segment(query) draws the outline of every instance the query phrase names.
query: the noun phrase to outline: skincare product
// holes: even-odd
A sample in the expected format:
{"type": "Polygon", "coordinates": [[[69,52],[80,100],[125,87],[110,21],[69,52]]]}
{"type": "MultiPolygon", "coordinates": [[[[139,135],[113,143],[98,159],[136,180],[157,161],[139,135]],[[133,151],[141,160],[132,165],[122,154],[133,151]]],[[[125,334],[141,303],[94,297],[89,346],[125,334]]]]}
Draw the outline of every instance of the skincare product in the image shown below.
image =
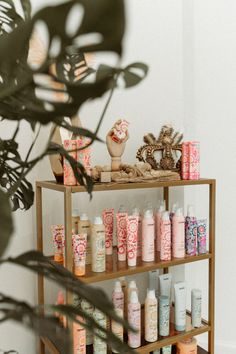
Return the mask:
{"type": "Polygon", "coordinates": [[[127,250],[128,266],[136,266],[137,260],[137,249],[138,229],[138,216],[128,216],[127,219],[127,250]]]}
{"type": "Polygon", "coordinates": [[[189,142],[183,142],[182,145],[182,163],[181,167],[182,171],[182,179],[184,180],[188,180],[189,178],[189,146],[189,142]]]}
{"type": "Polygon", "coordinates": [[[185,219],[183,214],[182,209],[179,208],[173,217],[172,222],[172,253],[174,258],[184,258],[185,256],[185,219]]]}
{"type": "Polygon", "coordinates": [[[207,219],[200,219],[202,220],[197,220],[197,250],[198,254],[205,254],[207,251],[206,247],[207,235],[207,219]]]}
{"type": "Polygon", "coordinates": [[[137,331],[136,333],[132,332],[133,331],[128,331],[128,345],[132,348],[138,348],[141,344],[141,306],[139,302],[137,292],[133,290],[130,296],[130,300],[128,306],[128,321],[131,327],[137,331]]]}
{"type": "Polygon", "coordinates": [[[117,228],[117,236],[118,256],[118,261],[126,261],[127,249],[127,213],[123,212],[119,212],[116,214],[117,228]]]}
{"type": "Polygon", "coordinates": [[[133,216],[137,216],[138,218],[138,231],[137,248],[137,257],[141,257],[142,253],[142,229],[141,216],[140,211],[137,207],[133,208],[132,213],[133,216]]]}
{"type": "MultiPolygon", "coordinates": [[[[94,306],[90,304],[90,303],[83,299],[81,302],[81,307],[84,312],[89,316],[92,318],[93,317],[94,307],[94,306]]],[[[93,333],[87,329],[86,330],[86,345],[90,345],[93,344],[93,333]]]]}
{"type": "Polygon", "coordinates": [[[158,329],[157,325],[158,317],[158,304],[157,299],[155,295],[155,290],[148,290],[147,295],[145,302],[145,340],[148,342],[153,342],[157,341],[158,335],[158,329]]]}
{"type": "Polygon", "coordinates": [[[191,338],[193,339],[190,339],[179,342],[176,344],[177,354],[196,354],[198,353],[197,344],[197,340],[195,338],[191,338]]]}
{"type": "Polygon", "coordinates": [[[113,237],[114,219],[114,209],[106,209],[102,211],[103,223],[105,227],[106,240],[105,244],[106,248],[106,255],[112,255],[113,251],[113,237]]]}
{"type": "Polygon", "coordinates": [[[71,236],[73,237],[73,245],[74,271],[75,275],[80,276],[81,276],[85,275],[86,267],[86,254],[87,238],[87,234],[79,234],[71,236]]]}
{"type": "Polygon", "coordinates": [[[164,261],[168,261],[171,260],[171,225],[169,217],[169,213],[166,211],[167,212],[163,212],[161,219],[161,226],[160,245],[160,260],[164,261]]]}
{"type": "Polygon", "coordinates": [[[175,329],[178,331],[185,331],[186,329],[186,283],[184,282],[179,282],[174,285],[175,305],[174,310],[175,308],[175,329]]]}
{"type": "Polygon", "coordinates": [[[80,219],[79,213],[78,209],[73,209],[72,214],[72,234],[77,234],[78,232],[78,223],[80,219]]]}
{"type": "Polygon", "coordinates": [[[160,336],[167,336],[169,335],[170,321],[170,310],[169,297],[167,296],[160,296],[159,299],[159,332],[160,336]]]}
{"type": "MultiPolygon", "coordinates": [[[[86,331],[84,327],[80,324],[75,322],[73,324],[73,353],[76,354],[86,354],[86,331]]],[[[83,321],[84,321],[82,317],[77,317],[78,320],[83,323],[83,321]]]]}
{"type": "MultiPolygon", "coordinates": [[[[123,334],[124,336],[123,330],[123,326],[119,323],[112,320],[111,327],[111,329],[114,335],[120,339],[120,341],[123,341],[123,334]]],[[[115,308],[115,311],[118,317],[123,318],[124,314],[122,309],[118,308],[115,308]]],[[[114,353],[119,353],[114,349],[112,349],[113,354],[114,353]]]]}
{"type": "Polygon", "coordinates": [[[188,208],[187,216],[185,220],[185,240],[186,254],[188,255],[195,256],[197,253],[197,220],[194,214],[194,207],[191,205],[189,205],[188,208]]]}
{"type": "Polygon", "coordinates": [[[105,257],[105,228],[102,222],[102,221],[101,217],[95,217],[94,222],[91,229],[91,235],[92,255],[92,271],[95,272],[104,272],[106,268],[105,257]]]}
{"type": "Polygon", "coordinates": [[[143,217],[142,222],[142,260],[148,262],[153,262],[155,259],[155,226],[154,222],[153,211],[151,210],[146,210],[143,217]]]}
{"type": "MultiPolygon", "coordinates": [[[[104,341],[95,334],[94,336],[93,347],[93,353],[96,354],[107,354],[107,345],[105,341],[104,341]]],[[[93,315],[94,319],[99,325],[105,329],[107,325],[107,322],[106,317],[100,310],[96,309],[95,308],[93,315]]],[[[97,329],[94,332],[105,338],[105,333],[97,329]]]]}
{"type": "Polygon", "coordinates": [[[172,345],[169,345],[162,348],[162,354],[171,354],[172,352],[172,345]]]}
{"type": "Polygon", "coordinates": [[[112,295],[112,300],[114,307],[114,308],[118,308],[124,311],[124,294],[122,290],[121,283],[119,280],[117,282],[116,280],[114,287],[112,295]]]}
{"type": "Polygon", "coordinates": [[[196,180],[200,179],[200,143],[198,142],[190,142],[189,147],[189,179],[192,180],[196,180]]]}
{"type": "Polygon", "coordinates": [[[201,326],[201,311],[202,297],[202,293],[200,289],[192,289],[191,294],[191,306],[192,322],[192,326],[197,328],[201,326]]]}
{"type": "Polygon", "coordinates": [[[162,213],[166,210],[165,205],[165,201],[162,201],[158,210],[156,214],[156,239],[157,251],[160,252],[161,242],[161,221],[162,213]]]}
{"type": "MultiPolygon", "coordinates": [[[[65,157],[63,161],[64,181],[64,185],[71,186],[73,186],[77,184],[77,180],[76,179],[72,168],[69,162],[65,157]]],[[[64,140],[64,148],[74,160],[77,160],[77,141],[75,140],[64,140]]]]}
{"type": "Polygon", "coordinates": [[[172,275],[169,273],[165,274],[159,275],[159,282],[160,288],[159,286],[160,291],[160,295],[163,296],[167,296],[169,299],[170,304],[171,302],[171,291],[172,275]]]}
{"type": "Polygon", "coordinates": [[[87,214],[83,212],[78,223],[78,233],[84,234],[84,232],[87,236],[86,257],[86,264],[91,264],[92,253],[91,246],[91,225],[87,214]]]}
{"type": "Polygon", "coordinates": [[[64,233],[64,226],[62,225],[52,225],[51,228],[51,232],[53,237],[54,253],[54,261],[60,263],[64,261],[64,249],[63,251],[64,245],[65,236],[64,233]]]}

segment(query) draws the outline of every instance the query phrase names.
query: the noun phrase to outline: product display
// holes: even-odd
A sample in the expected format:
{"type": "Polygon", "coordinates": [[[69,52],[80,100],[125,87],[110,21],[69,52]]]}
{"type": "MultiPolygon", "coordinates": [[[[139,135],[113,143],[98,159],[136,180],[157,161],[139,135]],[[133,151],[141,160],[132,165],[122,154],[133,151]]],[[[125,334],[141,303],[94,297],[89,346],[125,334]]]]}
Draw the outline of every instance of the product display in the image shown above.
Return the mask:
{"type": "Polygon", "coordinates": [[[83,165],[87,174],[90,175],[91,175],[91,167],[92,169],[91,162],[91,146],[87,146],[90,144],[91,140],[89,138],[83,137],[79,137],[81,138],[77,139],[77,152],[76,157],[78,162],[83,165]]]}
{"type": "Polygon", "coordinates": [[[72,234],[76,234],[79,233],[78,230],[78,224],[80,220],[80,217],[78,209],[73,209],[72,214],[72,234]]]}
{"type": "Polygon", "coordinates": [[[102,221],[101,217],[95,217],[94,222],[91,228],[91,235],[92,255],[92,271],[95,272],[104,272],[106,268],[105,247],[105,228],[102,221]]]}
{"type": "Polygon", "coordinates": [[[118,255],[118,260],[121,261],[126,261],[127,249],[127,218],[128,214],[125,212],[119,212],[116,214],[117,228],[117,235],[118,255]]]}
{"type": "Polygon", "coordinates": [[[200,327],[201,325],[201,315],[202,297],[202,293],[200,289],[192,289],[191,296],[191,304],[192,322],[192,326],[195,327],[200,327]]]}
{"type": "Polygon", "coordinates": [[[172,276],[169,272],[168,274],[165,274],[159,275],[159,283],[160,295],[163,296],[167,296],[169,299],[170,304],[171,302],[171,290],[172,280],[172,276]]]}
{"type": "Polygon", "coordinates": [[[138,235],[139,217],[137,216],[128,216],[127,219],[127,258],[128,266],[136,266],[137,260],[137,247],[138,235]]]}
{"type": "Polygon", "coordinates": [[[200,179],[200,143],[198,142],[192,141],[190,142],[184,142],[182,145],[182,179],[187,180],[196,180],[200,179]]]}

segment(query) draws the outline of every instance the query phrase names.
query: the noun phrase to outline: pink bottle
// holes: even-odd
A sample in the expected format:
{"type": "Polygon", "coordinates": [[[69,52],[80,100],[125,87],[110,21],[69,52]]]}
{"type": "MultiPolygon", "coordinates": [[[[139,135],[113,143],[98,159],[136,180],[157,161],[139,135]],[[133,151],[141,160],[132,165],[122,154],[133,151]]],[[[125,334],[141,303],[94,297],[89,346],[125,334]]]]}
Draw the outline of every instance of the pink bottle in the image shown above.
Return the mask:
{"type": "Polygon", "coordinates": [[[138,332],[135,333],[131,331],[128,332],[128,345],[132,348],[136,348],[140,347],[141,343],[141,306],[139,302],[137,293],[136,291],[132,291],[130,296],[130,300],[128,306],[128,324],[138,332]]]}
{"type": "Polygon", "coordinates": [[[184,258],[185,256],[185,218],[184,216],[181,208],[179,208],[175,213],[172,220],[172,253],[174,258],[184,258]]]}
{"type": "Polygon", "coordinates": [[[137,249],[137,257],[141,257],[142,255],[142,224],[140,210],[136,207],[134,207],[132,211],[132,215],[134,216],[138,216],[138,232],[137,249]]]}
{"type": "Polygon", "coordinates": [[[168,261],[171,260],[171,225],[169,216],[169,212],[165,211],[166,212],[163,212],[161,220],[161,226],[160,249],[160,260],[164,261],[168,261]]]}
{"type": "Polygon", "coordinates": [[[143,217],[142,222],[142,261],[151,262],[155,260],[155,225],[154,221],[153,212],[152,210],[146,210],[143,217]]]}
{"type": "Polygon", "coordinates": [[[165,202],[163,201],[160,206],[156,214],[156,239],[157,251],[160,252],[160,245],[161,229],[161,221],[162,213],[166,210],[165,206],[165,202]]]}

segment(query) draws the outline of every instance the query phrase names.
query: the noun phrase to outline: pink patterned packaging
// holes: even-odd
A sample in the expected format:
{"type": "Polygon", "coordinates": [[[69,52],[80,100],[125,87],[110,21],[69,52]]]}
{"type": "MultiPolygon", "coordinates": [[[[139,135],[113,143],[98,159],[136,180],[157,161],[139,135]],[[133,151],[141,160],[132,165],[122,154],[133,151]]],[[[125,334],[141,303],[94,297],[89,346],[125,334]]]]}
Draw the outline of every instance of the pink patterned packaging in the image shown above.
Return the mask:
{"type": "Polygon", "coordinates": [[[192,256],[196,256],[197,254],[197,221],[196,217],[192,216],[188,216],[186,217],[185,226],[185,242],[186,254],[192,256]]]}
{"type": "Polygon", "coordinates": [[[128,266],[136,266],[137,260],[137,251],[138,231],[138,222],[139,217],[137,216],[128,216],[127,219],[127,250],[128,266]]]}
{"type": "Polygon", "coordinates": [[[198,142],[190,142],[189,147],[189,179],[192,180],[196,180],[200,179],[200,143],[198,142]]]}
{"type": "Polygon", "coordinates": [[[106,255],[112,255],[113,251],[113,237],[114,219],[114,209],[104,209],[102,213],[103,223],[105,227],[105,233],[106,237],[105,242],[106,251],[106,255]]]}
{"type": "Polygon", "coordinates": [[[127,249],[127,213],[120,212],[122,213],[116,213],[117,229],[117,236],[118,256],[118,261],[126,261],[127,249]]]}
{"type": "Polygon", "coordinates": [[[171,259],[171,225],[168,211],[164,211],[166,212],[163,212],[161,220],[161,228],[160,247],[160,260],[163,261],[170,261],[171,259]]]}
{"type": "MultiPolygon", "coordinates": [[[[69,161],[65,158],[64,159],[63,165],[64,175],[64,185],[71,186],[73,186],[77,184],[77,182],[72,168],[70,165],[69,161]]],[[[76,160],[77,160],[77,150],[76,152],[77,146],[77,141],[75,140],[64,140],[64,149],[68,151],[73,151],[68,154],[72,157],[76,160]]]]}
{"type": "Polygon", "coordinates": [[[112,129],[112,134],[111,136],[112,140],[120,144],[121,143],[124,141],[127,135],[127,134],[129,123],[128,121],[120,119],[120,120],[117,121],[112,129]]]}
{"type": "Polygon", "coordinates": [[[54,261],[60,263],[64,261],[64,239],[65,241],[64,226],[62,225],[52,225],[51,228],[51,232],[53,237],[54,253],[54,261]]]}
{"type": "Polygon", "coordinates": [[[87,234],[75,234],[77,235],[73,235],[72,240],[73,248],[74,268],[74,272],[76,276],[81,276],[85,275],[86,267],[86,256],[87,238],[87,234]]]}
{"type": "Polygon", "coordinates": [[[207,251],[206,247],[207,235],[207,219],[200,219],[202,220],[197,220],[197,238],[198,254],[205,254],[207,251]]]}
{"type": "MultiPolygon", "coordinates": [[[[91,148],[90,146],[78,151],[77,152],[77,161],[81,163],[84,167],[88,175],[91,175],[91,148]]],[[[77,148],[80,149],[86,146],[90,143],[90,139],[83,137],[81,137],[81,138],[77,140],[77,148]]]]}
{"type": "Polygon", "coordinates": [[[189,144],[191,143],[187,142],[183,142],[185,143],[182,143],[182,179],[184,180],[188,180],[189,178],[189,144]]]}
{"type": "Polygon", "coordinates": [[[132,211],[132,215],[138,217],[138,232],[137,249],[137,257],[141,257],[142,255],[142,221],[140,211],[136,206],[132,211]]]}

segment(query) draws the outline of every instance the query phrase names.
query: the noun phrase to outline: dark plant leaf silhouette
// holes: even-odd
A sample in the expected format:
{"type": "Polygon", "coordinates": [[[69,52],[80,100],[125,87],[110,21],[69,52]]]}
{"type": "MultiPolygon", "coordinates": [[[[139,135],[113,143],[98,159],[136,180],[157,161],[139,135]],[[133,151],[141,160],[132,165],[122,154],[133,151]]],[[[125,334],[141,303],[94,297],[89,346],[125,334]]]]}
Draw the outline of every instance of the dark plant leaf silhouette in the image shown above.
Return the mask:
{"type": "Polygon", "coordinates": [[[8,197],[6,193],[4,193],[0,188],[0,226],[1,224],[0,231],[0,258],[4,252],[5,251],[13,232],[13,223],[11,209],[10,202],[8,197]]]}

